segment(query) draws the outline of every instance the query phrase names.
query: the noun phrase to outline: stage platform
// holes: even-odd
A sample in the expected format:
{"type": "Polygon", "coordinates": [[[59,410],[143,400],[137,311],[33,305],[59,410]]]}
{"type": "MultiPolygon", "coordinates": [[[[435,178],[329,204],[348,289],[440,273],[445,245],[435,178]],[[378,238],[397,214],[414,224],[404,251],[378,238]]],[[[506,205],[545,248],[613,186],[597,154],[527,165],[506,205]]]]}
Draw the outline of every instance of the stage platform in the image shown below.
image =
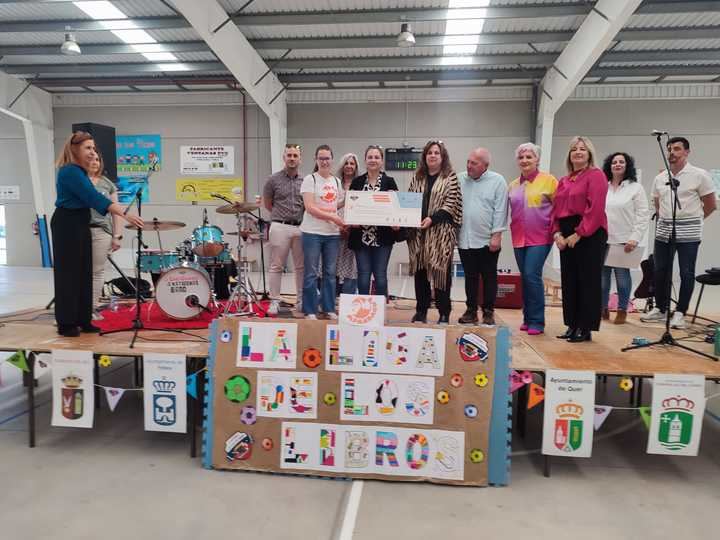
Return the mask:
{"type": "MultiPolygon", "coordinates": [[[[593,334],[593,342],[571,344],[554,337],[564,330],[560,308],[550,306],[547,310],[548,325],[544,336],[530,336],[518,330],[522,315],[520,310],[500,309],[496,312],[498,324],[506,324],[512,331],[512,369],[539,372],[552,369],[592,370],[599,374],[650,377],[656,373],[696,373],[712,379],[720,379],[720,363],[685,351],[679,348],[660,346],[624,352],[620,349],[630,344],[635,336],[655,340],[662,334],[663,326],[658,324],[649,325],[639,322],[639,314],[630,314],[625,325],[604,323],[600,331],[593,334]]],[[[54,326],[52,312],[41,309],[33,309],[15,313],[0,318],[0,350],[11,351],[22,349],[37,352],[48,352],[53,349],[80,349],[113,356],[137,357],[147,352],[182,353],[189,358],[205,358],[208,354],[208,330],[187,330],[188,334],[152,331],[142,331],[133,349],[129,347],[132,332],[124,332],[107,335],[83,334],[76,338],[66,338],[58,335],[54,326]]],[[[673,335],[684,344],[708,354],[713,352],[713,346],[700,341],[703,324],[697,324],[684,331],[673,331],[673,335]]],[[[413,312],[411,302],[394,303],[387,311],[388,324],[408,322],[413,312]]],[[[464,306],[455,302],[451,322],[460,316],[464,306]]],[[[438,315],[430,313],[430,322],[438,315]]]]}

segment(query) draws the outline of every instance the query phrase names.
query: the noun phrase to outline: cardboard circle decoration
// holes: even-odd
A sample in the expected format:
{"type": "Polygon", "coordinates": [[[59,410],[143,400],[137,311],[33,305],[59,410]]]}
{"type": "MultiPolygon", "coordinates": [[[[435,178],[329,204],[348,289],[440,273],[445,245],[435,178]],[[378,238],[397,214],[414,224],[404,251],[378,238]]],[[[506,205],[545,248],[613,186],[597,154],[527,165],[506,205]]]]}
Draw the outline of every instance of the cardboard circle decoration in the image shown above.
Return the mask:
{"type": "Polygon", "coordinates": [[[469,418],[473,418],[477,417],[478,413],[478,407],[472,404],[467,404],[464,408],[464,412],[465,416],[469,418]]]}
{"type": "Polygon", "coordinates": [[[272,449],[274,445],[273,440],[270,438],[264,438],[261,443],[263,449],[267,451],[273,450],[272,449]]]}
{"type": "Polygon", "coordinates": [[[442,390],[437,393],[437,399],[439,403],[443,404],[447,404],[450,400],[450,396],[448,392],[444,390],[442,390]]]}
{"type": "Polygon", "coordinates": [[[484,459],[484,454],[482,450],[475,448],[470,451],[469,457],[470,455],[470,461],[473,463],[480,463],[485,460],[484,459]]]}
{"type": "Polygon", "coordinates": [[[463,382],[463,378],[461,374],[456,373],[451,376],[450,383],[452,387],[458,388],[462,386],[463,382]]]}
{"type": "Polygon", "coordinates": [[[237,403],[241,403],[249,397],[251,386],[247,378],[240,375],[235,375],[227,380],[224,386],[225,397],[231,401],[237,403]]]}
{"type": "Polygon", "coordinates": [[[252,446],[253,440],[251,435],[243,432],[236,432],[226,440],[225,447],[226,459],[230,462],[238,460],[246,460],[250,458],[252,453],[252,446]]]}
{"type": "Polygon", "coordinates": [[[326,405],[331,406],[335,404],[337,400],[336,396],[335,394],[331,392],[326,392],[323,397],[323,401],[326,405]]]}
{"type": "Polygon", "coordinates": [[[475,375],[474,380],[475,384],[479,387],[485,387],[489,383],[489,379],[487,375],[483,373],[479,373],[475,375]]]}
{"type": "Polygon", "coordinates": [[[321,364],[322,360],[322,355],[320,351],[316,348],[307,348],[303,353],[303,364],[307,367],[312,369],[317,368],[321,364]]]}
{"type": "Polygon", "coordinates": [[[227,343],[231,341],[232,337],[232,332],[229,330],[225,330],[221,332],[220,337],[220,341],[224,343],[227,343]]]}
{"type": "Polygon", "coordinates": [[[619,381],[619,386],[623,391],[627,392],[631,390],[633,388],[634,384],[631,378],[627,377],[624,378],[619,381]]]}
{"type": "Polygon", "coordinates": [[[463,361],[470,362],[479,361],[486,362],[488,357],[488,344],[484,339],[476,334],[465,332],[457,341],[459,353],[463,361]]]}
{"type": "Polygon", "coordinates": [[[256,423],[256,416],[257,416],[255,407],[251,406],[244,406],[241,412],[240,417],[242,423],[248,425],[252,425],[256,423]]]}

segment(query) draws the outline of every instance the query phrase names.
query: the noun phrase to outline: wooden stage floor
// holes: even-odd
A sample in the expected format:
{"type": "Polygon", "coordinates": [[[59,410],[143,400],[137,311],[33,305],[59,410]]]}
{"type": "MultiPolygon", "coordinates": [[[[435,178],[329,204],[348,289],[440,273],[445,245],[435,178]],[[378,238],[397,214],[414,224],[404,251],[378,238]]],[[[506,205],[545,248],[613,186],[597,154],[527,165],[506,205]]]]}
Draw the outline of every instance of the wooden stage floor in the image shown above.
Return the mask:
{"type": "MultiPolygon", "coordinates": [[[[554,338],[564,330],[560,308],[548,307],[546,313],[549,320],[545,335],[530,336],[518,330],[522,315],[520,310],[497,310],[498,323],[508,325],[512,332],[512,369],[542,372],[548,369],[567,369],[592,370],[599,374],[649,377],[656,373],[690,373],[701,374],[708,378],[720,379],[720,363],[675,347],[659,346],[621,353],[621,348],[630,344],[635,336],[653,340],[659,338],[663,329],[662,325],[648,325],[640,323],[638,314],[630,314],[626,325],[604,324],[599,332],[593,334],[593,342],[573,344],[554,338]]],[[[129,348],[132,331],[102,336],[95,334],[82,334],[77,338],[67,338],[57,335],[52,313],[41,308],[16,313],[0,318],[0,350],[11,351],[22,349],[48,353],[51,349],[80,349],[113,356],[139,356],[146,352],[182,353],[191,358],[203,358],[208,356],[208,330],[188,330],[193,336],[166,332],[142,331],[134,349],[129,348]]],[[[690,334],[704,330],[701,324],[692,327],[691,331],[672,331],[675,338],[686,338],[681,343],[711,355],[712,345],[700,342],[701,335],[693,338],[690,334]]],[[[388,324],[408,322],[413,312],[411,303],[397,304],[387,310],[388,324]]],[[[456,302],[451,321],[456,321],[464,306],[456,302]]],[[[430,322],[438,315],[432,312],[430,322]]]]}

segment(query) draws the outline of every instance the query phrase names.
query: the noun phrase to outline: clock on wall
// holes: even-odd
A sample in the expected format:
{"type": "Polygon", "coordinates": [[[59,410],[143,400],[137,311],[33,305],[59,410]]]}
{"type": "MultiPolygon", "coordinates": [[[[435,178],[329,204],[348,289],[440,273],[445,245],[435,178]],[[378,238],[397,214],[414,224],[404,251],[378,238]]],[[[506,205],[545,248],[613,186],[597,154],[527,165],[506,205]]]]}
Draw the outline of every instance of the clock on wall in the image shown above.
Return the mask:
{"type": "Polygon", "coordinates": [[[385,152],[385,170],[391,171],[412,171],[416,170],[419,164],[422,150],[418,148],[388,148],[385,152]]]}

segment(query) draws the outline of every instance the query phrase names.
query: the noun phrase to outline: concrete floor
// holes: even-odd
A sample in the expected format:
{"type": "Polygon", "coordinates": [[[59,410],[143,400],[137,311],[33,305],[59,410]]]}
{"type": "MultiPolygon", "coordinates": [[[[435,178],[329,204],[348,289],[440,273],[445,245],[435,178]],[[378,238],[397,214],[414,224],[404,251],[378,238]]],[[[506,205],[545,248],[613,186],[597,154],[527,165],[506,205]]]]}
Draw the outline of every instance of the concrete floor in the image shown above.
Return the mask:
{"type": "MultiPolygon", "coordinates": [[[[27,449],[27,412],[22,402],[0,407],[0,538],[16,540],[115,539],[226,539],[230,538],[297,539],[336,539],[351,482],[262,474],[207,471],[188,456],[188,439],[181,435],[143,432],[141,394],[127,393],[113,414],[104,408],[96,415],[95,430],[51,429],[48,382],[41,380],[37,411],[39,431],[37,448],[27,449]]],[[[632,411],[614,411],[596,436],[592,459],[553,459],[552,478],[543,478],[540,451],[541,409],[530,411],[526,438],[514,434],[511,486],[503,488],[464,488],[383,482],[365,482],[353,538],[360,540],[402,538],[503,538],[604,539],[611,538],[694,539],[717,538],[718,532],[713,517],[720,504],[720,422],[707,415],[698,458],[651,456],[645,453],[647,431],[632,411]]],[[[47,270],[0,269],[0,313],[44,304],[52,291],[47,270]]],[[[103,379],[103,384],[130,387],[132,367],[118,358],[103,379]]],[[[611,379],[606,387],[598,386],[599,402],[627,407],[627,397],[611,379]]],[[[1,366],[6,385],[11,380],[12,366],[1,366]]],[[[720,393],[720,385],[708,384],[707,394],[720,393]]]]}

